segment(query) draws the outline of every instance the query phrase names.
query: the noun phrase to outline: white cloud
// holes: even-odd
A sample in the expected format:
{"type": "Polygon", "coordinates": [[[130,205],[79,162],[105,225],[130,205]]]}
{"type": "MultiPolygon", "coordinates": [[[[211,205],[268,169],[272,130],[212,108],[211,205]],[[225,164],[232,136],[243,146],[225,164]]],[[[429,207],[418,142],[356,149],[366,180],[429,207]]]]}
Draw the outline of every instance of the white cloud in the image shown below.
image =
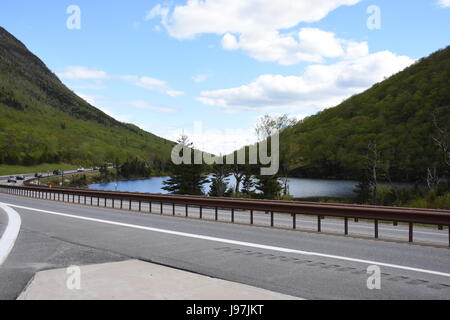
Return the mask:
{"type": "Polygon", "coordinates": [[[201,83],[206,81],[207,80],[209,76],[205,74],[198,74],[200,75],[196,75],[192,77],[192,80],[197,83],[201,83]]]}
{"type": "Polygon", "coordinates": [[[106,72],[99,70],[90,69],[82,66],[70,66],[68,67],[67,67],[65,72],[59,73],[56,75],[60,78],[65,79],[77,80],[86,79],[100,79],[100,80],[109,78],[108,74],[106,72]]]}
{"type": "Polygon", "coordinates": [[[314,65],[307,67],[303,75],[299,76],[265,75],[260,76],[253,83],[234,88],[209,91],[203,91],[197,99],[205,104],[224,108],[231,111],[244,110],[278,109],[287,108],[297,111],[312,113],[325,108],[335,106],[350,96],[361,92],[374,84],[412,64],[414,61],[408,57],[396,55],[388,51],[384,51],[350,60],[344,60],[331,65],[314,65]]]}
{"type": "Polygon", "coordinates": [[[175,97],[179,96],[184,95],[184,92],[182,91],[172,90],[168,90],[166,93],[170,96],[175,97]]]}
{"type": "Polygon", "coordinates": [[[167,23],[167,16],[169,12],[169,9],[161,6],[162,5],[158,4],[152,10],[148,11],[144,19],[145,20],[150,20],[158,16],[160,16],[162,20],[162,23],[165,24],[167,23]]]}
{"type": "Polygon", "coordinates": [[[223,48],[227,50],[235,50],[239,49],[239,45],[237,40],[235,36],[229,33],[226,33],[223,37],[221,43],[223,48]]]}
{"type": "Polygon", "coordinates": [[[367,42],[355,42],[337,38],[335,34],[331,32],[327,32],[316,28],[301,28],[298,33],[281,34],[277,31],[273,31],[264,33],[244,34],[240,36],[238,40],[235,36],[228,33],[222,38],[222,45],[224,49],[231,50],[241,49],[245,51],[252,57],[260,61],[277,62],[282,65],[292,65],[301,62],[321,62],[326,58],[357,58],[361,56],[367,55],[369,51],[367,42]]]}
{"type": "Polygon", "coordinates": [[[274,1],[252,0],[190,0],[184,5],[175,6],[169,15],[169,8],[163,7],[159,4],[152,9],[147,16],[147,20],[159,16],[163,17],[162,23],[173,37],[181,39],[192,38],[199,34],[208,33],[224,34],[228,33],[251,34],[291,28],[302,22],[318,22],[338,7],[345,5],[354,5],[361,0],[280,0],[274,1]]]}
{"type": "Polygon", "coordinates": [[[131,106],[135,108],[143,110],[147,110],[165,113],[172,113],[176,112],[176,110],[171,108],[156,106],[151,103],[145,101],[139,100],[138,101],[134,101],[124,102],[124,104],[131,106]]]}
{"type": "Polygon", "coordinates": [[[111,76],[105,71],[91,69],[81,66],[68,66],[65,72],[56,74],[62,79],[79,80],[94,80],[97,84],[87,84],[71,85],[69,86],[75,89],[103,89],[106,87],[102,83],[106,80],[111,80],[118,79],[129,82],[137,86],[153,91],[157,91],[173,97],[184,95],[183,91],[174,90],[163,80],[146,76],[141,77],[133,75],[117,75],[111,76]]]}
{"type": "Polygon", "coordinates": [[[450,8],[450,0],[439,0],[438,2],[438,6],[439,6],[443,8],[450,8]]]}
{"type": "Polygon", "coordinates": [[[164,136],[170,140],[175,141],[179,138],[181,134],[186,134],[193,143],[196,148],[217,155],[225,155],[239,149],[244,146],[256,142],[256,138],[253,126],[245,129],[239,129],[229,128],[221,130],[213,128],[206,128],[201,121],[195,123],[192,128],[170,128],[164,136]]]}
{"type": "MultiPolygon", "coordinates": [[[[222,35],[221,45],[225,50],[234,50],[241,49],[247,52],[251,57],[263,61],[273,61],[285,65],[291,65],[302,61],[319,62],[328,57],[338,57],[345,56],[348,47],[356,48],[354,43],[336,38],[334,34],[311,28],[304,28],[294,32],[281,32],[296,27],[301,23],[320,21],[332,11],[343,5],[354,5],[361,0],[280,0],[274,1],[252,0],[190,0],[184,5],[179,5],[172,8],[156,5],[147,15],[147,20],[160,16],[162,25],[172,37],[179,39],[191,39],[200,34],[211,33],[222,35]]],[[[358,45],[364,47],[364,43],[358,45]]]]}
{"type": "Polygon", "coordinates": [[[169,85],[165,81],[155,78],[145,76],[141,77],[130,75],[124,76],[121,78],[126,81],[130,82],[140,87],[153,91],[157,91],[168,95],[174,97],[179,96],[185,93],[182,91],[178,91],[171,89],[169,85]]]}

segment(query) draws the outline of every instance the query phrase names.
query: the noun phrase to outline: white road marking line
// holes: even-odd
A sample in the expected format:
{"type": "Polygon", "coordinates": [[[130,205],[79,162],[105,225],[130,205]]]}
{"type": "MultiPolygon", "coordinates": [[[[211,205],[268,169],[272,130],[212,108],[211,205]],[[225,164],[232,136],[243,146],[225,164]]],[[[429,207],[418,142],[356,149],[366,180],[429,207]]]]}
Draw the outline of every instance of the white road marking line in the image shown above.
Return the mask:
{"type": "Polygon", "coordinates": [[[0,203],[0,208],[4,210],[8,216],[8,224],[0,240],[0,267],[7,258],[9,254],[13,248],[16,240],[20,231],[21,221],[20,215],[14,210],[2,203],[0,203]]]}
{"type": "Polygon", "coordinates": [[[315,256],[334,259],[381,266],[411,271],[441,276],[450,277],[450,273],[436,271],[399,265],[392,264],[375,261],[366,260],[334,255],[292,249],[246,242],[227,239],[180,232],[137,225],[99,219],[56,212],[9,204],[6,205],[16,208],[45,213],[53,215],[71,218],[88,221],[112,225],[136,229],[161,233],[191,238],[223,243],[255,248],[274,251],[311,256],[315,256]]]}

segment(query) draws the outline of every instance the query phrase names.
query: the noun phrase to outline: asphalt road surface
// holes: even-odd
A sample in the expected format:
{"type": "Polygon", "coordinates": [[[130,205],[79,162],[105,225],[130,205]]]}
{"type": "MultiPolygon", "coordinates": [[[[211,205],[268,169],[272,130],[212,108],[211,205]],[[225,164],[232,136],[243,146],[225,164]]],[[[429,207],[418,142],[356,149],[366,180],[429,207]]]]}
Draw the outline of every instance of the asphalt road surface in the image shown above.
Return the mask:
{"type": "MultiPolygon", "coordinates": [[[[16,174],[12,175],[0,176],[0,184],[16,185],[19,186],[23,185],[25,181],[35,178],[35,174],[16,174]],[[8,177],[12,176],[15,177],[20,175],[21,175],[26,179],[22,180],[16,180],[16,182],[12,183],[8,183],[8,177]]],[[[77,170],[66,170],[68,171],[64,171],[64,175],[69,175],[79,173],[77,170]]],[[[41,173],[43,178],[51,177],[53,176],[52,172],[48,172],[44,173],[41,173]]],[[[82,172],[91,172],[94,170],[92,169],[86,169],[82,172]]]]}
{"type": "MultiPolygon", "coordinates": [[[[380,225],[380,235],[384,234],[391,239],[376,240],[359,234],[370,233],[371,226],[362,222],[350,224],[351,237],[342,235],[342,222],[337,220],[324,220],[323,227],[325,233],[319,234],[308,230],[308,223],[313,229],[313,220],[306,218],[298,219],[299,231],[293,231],[256,226],[196,220],[194,210],[190,219],[183,217],[184,210],[179,209],[176,216],[140,213],[117,209],[110,209],[50,201],[32,199],[0,194],[0,202],[6,204],[19,213],[22,221],[20,234],[12,251],[0,269],[0,299],[15,299],[37,271],[63,267],[133,259],[139,259],[274,291],[307,299],[450,299],[450,251],[446,245],[448,238],[447,230],[441,231],[429,228],[415,228],[415,238],[421,238],[421,243],[410,244],[406,242],[407,234],[403,226],[380,225]],[[367,267],[375,264],[381,268],[381,289],[370,290],[367,286],[368,275],[367,267]]],[[[275,218],[280,227],[291,221],[280,215],[275,218]]],[[[262,213],[254,220],[264,224],[269,218],[262,213]]],[[[249,218],[246,213],[240,212],[236,214],[236,221],[249,218]]],[[[226,220],[228,212],[220,212],[221,220],[226,220]]],[[[0,233],[4,228],[4,219],[0,219],[0,233]]],[[[151,211],[159,213],[159,206],[155,206],[151,211]]],[[[203,216],[213,215],[206,210],[203,216]]]]}

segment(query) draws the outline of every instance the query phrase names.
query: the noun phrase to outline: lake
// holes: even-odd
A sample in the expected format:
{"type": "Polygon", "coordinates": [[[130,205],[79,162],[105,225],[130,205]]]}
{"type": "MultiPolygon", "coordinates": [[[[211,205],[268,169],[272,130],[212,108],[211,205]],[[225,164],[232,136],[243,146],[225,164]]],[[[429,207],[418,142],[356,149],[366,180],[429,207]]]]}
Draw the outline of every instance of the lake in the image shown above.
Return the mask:
{"type": "MultiPolygon", "coordinates": [[[[320,197],[351,197],[355,195],[354,190],[358,181],[336,180],[308,179],[304,178],[290,178],[288,182],[290,194],[297,198],[320,197]]],[[[133,192],[158,193],[167,194],[167,192],[161,189],[167,177],[156,177],[142,180],[122,181],[98,184],[93,184],[88,187],[91,189],[99,190],[133,192]]],[[[235,186],[235,181],[233,177],[230,177],[230,184],[235,186]]],[[[209,184],[204,184],[204,190],[209,192],[209,184]]],[[[396,184],[396,186],[403,187],[408,187],[408,184],[396,184]]]]}

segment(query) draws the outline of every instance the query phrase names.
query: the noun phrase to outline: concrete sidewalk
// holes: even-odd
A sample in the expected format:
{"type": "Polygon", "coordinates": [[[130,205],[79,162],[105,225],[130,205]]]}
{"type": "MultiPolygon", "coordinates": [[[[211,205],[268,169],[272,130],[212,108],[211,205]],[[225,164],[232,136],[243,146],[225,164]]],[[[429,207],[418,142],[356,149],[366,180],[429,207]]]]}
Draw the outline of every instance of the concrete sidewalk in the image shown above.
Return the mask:
{"type": "Polygon", "coordinates": [[[137,260],[85,266],[80,266],[80,290],[67,288],[72,287],[77,283],[74,277],[77,273],[72,270],[69,274],[67,269],[60,269],[38,272],[28,286],[20,296],[18,300],[293,300],[298,298],[242,284],[213,278],[137,260]]]}

